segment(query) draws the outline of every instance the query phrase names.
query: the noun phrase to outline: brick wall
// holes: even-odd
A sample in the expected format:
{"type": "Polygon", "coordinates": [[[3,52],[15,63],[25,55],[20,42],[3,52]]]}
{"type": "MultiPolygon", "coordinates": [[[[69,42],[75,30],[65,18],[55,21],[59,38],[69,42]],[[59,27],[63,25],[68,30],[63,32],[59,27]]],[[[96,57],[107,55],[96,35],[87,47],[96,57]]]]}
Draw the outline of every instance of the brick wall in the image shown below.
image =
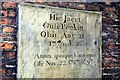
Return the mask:
{"type": "MultiPolygon", "coordinates": [[[[40,4],[52,6],[59,7],[76,9],[80,10],[97,11],[103,12],[103,18],[102,31],[103,29],[102,38],[102,63],[103,75],[103,79],[107,80],[109,78],[114,78],[112,79],[118,78],[116,79],[120,78],[120,41],[119,36],[120,38],[120,25],[119,27],[120,19],[119,15],[120,16],[119,12],[120,6],[120,2],[94,2],[89,3],[75,2],[34,2],[35,3],[31,2],[28,3],[36,4],[40,4]]],[[[0,4],[1,5],[0,16],[0,41],[1,39],[0,46],[0,54],[2,54],[2,59],[1,57],[2,63],[3,64],[0,64],[3,67],[1,68],[0,69],[0,75],[3,79],[4,80],[4,78],[15,78],[16,76],[17,70],[16,72],[17,62],[17,43],[16,45],[17,37],[16,39],[17,33],[17,25],[16,19],[19,18],[15,15],[17,15],[17,3],[11,2],[2,3],[0,4]]]]}
{"type": "Polygon", "coordinates": [[[10,79],[12,78],[15,79],[17,71],[16,72],[17,62],[17,57],[16,59],[17,55],[16,57],[17,53],[17,43],[16,45],[17,37],[16,39],[17,35],[17,29],[16,22],[17,8],[17,4],[13,2],[1,2],[0,7],[1,5],[0,14],[0,49],[1,59],[0,57],[2,64],[0,64],[1,68],[0,69],[0,74],[1,74],[0,76],[1,80],[6,80],[7,78],[10,79]]]}

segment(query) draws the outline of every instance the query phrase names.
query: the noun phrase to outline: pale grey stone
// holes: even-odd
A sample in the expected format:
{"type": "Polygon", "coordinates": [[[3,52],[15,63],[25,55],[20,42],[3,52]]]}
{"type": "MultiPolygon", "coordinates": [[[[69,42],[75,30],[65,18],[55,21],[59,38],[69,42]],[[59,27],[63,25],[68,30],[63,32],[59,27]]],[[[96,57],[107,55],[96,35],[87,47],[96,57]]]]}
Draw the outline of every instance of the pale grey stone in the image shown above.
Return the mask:
{"type": "Polygon", "coordinates": [[[23,3],[19,5],[19,27],[18,38],[19,42],[18,49],[18,78],[101,78],[102,74],[101,73],[101,41],[102,15],[100,12],[84,11],[71,9],[48,7],[50,6],[39,5],[33,4],[23,3]],[[58,25],[60,29],[53,29],[47,28],[47,24],[43,25],[46,22],[50,24],[55,24],[52,26],[58,25]],[[55,37],[43,37],[45,33],[41,34],[42,30],[44,32],[55,33],[53,36],[55,37]],[[55,14],[59,17],[60,21],[56,20],[50,20],[50,14],[55,14]],[[73,26],[70,28],[62,29],[61,24],[59,23],[63,23],[63,25],[67,24],[69,26],[73,26]],[[73,37],[70,37],[73,35],[69,35],[69,38],[65,38],[64,33],[67,34],[77,34],[73,37]],[[70,23],[68,20],[65,24],[65,16],[72,18],[70,23]],[[77,30],[71,30],[71,29],[74,25],[80,28],[77,30]],[[84,38],[80,39],[80,34],[84,34],[84,38]],[[40,62],[39,66],[36,67],[34,64],[40,62]],[[71,40],[75,43],[70,45],[71,40]],[[50,41],[52,41],[52,43],[50,46],[50,41]],[[83,30],[79,29],[83,27],[83,30]],[[39,58],[35,56],[39,55],[39,58]],[[48,58],[42,58],[44,57],[43,56],[48,58]],[[82,44],[81,46],[81,42],[82,40],[82,44]],[[59,45],[57,44],[62,43],[59,45]]]}

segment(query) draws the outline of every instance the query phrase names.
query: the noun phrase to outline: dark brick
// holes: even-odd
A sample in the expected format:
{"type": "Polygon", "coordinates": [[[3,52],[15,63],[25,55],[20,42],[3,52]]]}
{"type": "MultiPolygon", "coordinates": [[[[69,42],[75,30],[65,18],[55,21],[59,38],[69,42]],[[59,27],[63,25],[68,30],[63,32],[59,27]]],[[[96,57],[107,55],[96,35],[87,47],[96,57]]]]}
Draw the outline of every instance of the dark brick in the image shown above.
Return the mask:
{"type": "Polygon", "coordinates": [[[16,56],[16,52],[7,52],[6,53],[5,52],[6,58],[11,59],[15,58],[16,56]]]}
{"type": "Polygon", "coordinates": [[[55,2],[48,2],[46,3],[50,6],[57,6],[59,5],[55,2]]]}
{"type": "Polygon", "coordinates": [[[17,37],[15,36],[11,36],[13,37],[3,37],[3,41],[17,41],[17,37]]]}
{"type": "Polygon", "coordinates": [[[15,10],[8,10],[8,17],[15,17],[16,15],[16,14],[15,10]]]}
{"type": "Polygon", "coordinates": [[[8,11],[6,10],[0,10],[0,16],[2,16],[7,17],[8,15],[8,11]]]}
{"type": "Polygon", "coordinates": [[[87,10],[96,11],[100,11],[100,7],[96,5],[88,5],[87,8],[87,10]]]}
{"type": "Polygon", "coordinates": [[[67,8],[68,6],[68,2],[59,2],[57,3],[59,7],[62,7],[67,8]]]}

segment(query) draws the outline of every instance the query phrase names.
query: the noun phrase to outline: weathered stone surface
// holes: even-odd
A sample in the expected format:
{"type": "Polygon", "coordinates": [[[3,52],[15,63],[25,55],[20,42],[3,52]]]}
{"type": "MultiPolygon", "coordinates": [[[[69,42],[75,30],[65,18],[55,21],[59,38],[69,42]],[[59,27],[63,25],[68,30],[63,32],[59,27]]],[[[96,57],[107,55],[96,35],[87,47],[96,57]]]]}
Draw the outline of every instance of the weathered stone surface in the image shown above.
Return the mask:
{"type": "Polygon", "coordinates": [[[101,12],[97,12],[83,11],[70,9],[60,8],[56,8],[47,6],[31,4],[26,4],[24,3],[19,5],[19,33],[18,37],[19,41],[18,50],[18,78],[100,78],[101,76],[101,58],[100,54],[101,50],[100,45],[101,47],[101,23],[102,25],[101,16],[101,12]]]}

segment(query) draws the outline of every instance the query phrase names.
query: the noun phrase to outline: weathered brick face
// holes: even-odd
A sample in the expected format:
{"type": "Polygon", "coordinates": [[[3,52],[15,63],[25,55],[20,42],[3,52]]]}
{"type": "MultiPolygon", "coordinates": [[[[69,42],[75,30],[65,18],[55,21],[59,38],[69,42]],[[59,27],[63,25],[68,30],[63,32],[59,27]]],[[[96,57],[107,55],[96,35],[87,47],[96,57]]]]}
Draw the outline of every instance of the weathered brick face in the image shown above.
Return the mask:
{"type": "MultiPolygon", "coordinates": [[[[30,3],[35,4],[40,4],[52,6],[59,7],[76,9],[81,10],[98,11],[103,12],[103,18],[102,31],[103,29],[102,38],[102,59],[103,75],[103,79],[111,79],[120,78],[120,41],[119,36],[120,38],[120,29],[119,27],[120,19],[119,15],[120,16],[119,12],[120,6],[120,2],[103,2],[85,3],[67,2],[33,2],[35,3],[30,2],[30,3]]],[[[6,78],[12,79],[13,77],[13,80],[16,76],[16,72],[17,58],[16,54],[17,48],[16,44],[17,38],[16,39],[17,33],[16,34],[17,30],[16,24],[17,24],[16,20],[17,16],[17,4],[19,3],[11,2],[1,2],[0,5],[1,8],[0,13],[0,38],[1,42],[0,43],[0,50],[3,58],[2,60],[2,64],[0,64],[3,67],[1,68],[0,69],[0,74],[2,74],[2,76],[3,80],[6,78]],[[11,75],[13,76],[8,76],[11,75]]]]}

